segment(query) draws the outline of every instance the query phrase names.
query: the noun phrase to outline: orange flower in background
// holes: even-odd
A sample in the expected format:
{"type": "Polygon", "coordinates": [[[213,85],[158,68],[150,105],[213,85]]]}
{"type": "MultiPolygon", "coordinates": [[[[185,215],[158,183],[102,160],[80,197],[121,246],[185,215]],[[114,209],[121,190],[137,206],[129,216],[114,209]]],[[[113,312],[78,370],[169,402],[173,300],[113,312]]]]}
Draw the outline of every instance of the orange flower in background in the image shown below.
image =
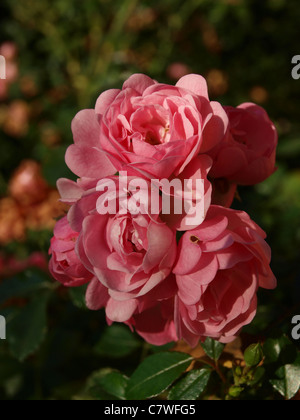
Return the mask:
{"type": "Polygon", "coordinates": [[[167,74],[170,79],[174,80],[178,81],[177,80],[186,75],[190,73],[191,73],[191,71],[189,67],[185,64],[180,62],[175,62],[171,64],[170,65],[167,69],[167,74]]]}
{"type": "Polygon", "coordinates": [[[30,110],[28,105],[25,101],[21,100],[16,100],[11,103],[8,107],[5,120],[4,119],[3,129],[5,133],[13,137],[21,137],[27,134],[29,126],[28,126],[30,110]]]}
{"type": "Polygon", "coordinates": [[[34,204],[45,200],[48,194],[49,187],[46,182],[43,178],[41,174],[41,170],[40,165],[36,162],[31,160],[27,160],[22,162],[18,169],[14,173],[9,183],[9,192],[12,197],[21,205],[26,206],[34,204]]]}
{"type": "Polygon", "coordinates": [[[207,80],[208,86],[210,93],[214,96],[220,96],[224,94],[228,91],[229,85],[228,78],[226,74],[222,71],[217,69],[211,69],[207,75],[207,80]]]}
{"type": "Polygon", "coordinates": [[[4,245],[14,241],[24,241],[26,238],[26,230],[37,230],[52,229],[55,224],[55,219],[61,217],[65,211],[65,205],[59,202],[59,193],[53,188],[49,187],[42,175],[40,165],[36,162],[32,160],[27,160],[22,162],[13,175],[9,183],[8,191],[10,196],[0,200],[0,245],[4,245]]]}
{"type": "Polygon", "coordinates": [[[17,241],[24,240],[25,236],[25,221],[22,215],[21,209],[13,198],[5,198],[0,201],[0,245],[3,245],[13,241],[17,241]]]}
{"type": "Polygon", "coordinates": [[[26,227],[31,230],[52,229],[55,225],[57,219],[64,215],[64,214],[67,209],[65,204],[63,204],[59,201],[60,197],[58,192],[55,190],[50,190],[45,200],[40,203],[36,205],[31,206],[26,214],[26,227]]]}
{"type": "Polygon", "coordinates": [[[264,87],[260,86],[256,86],[251,89],[250,94],[251,100],[260,104],[263,104],[268,101],[269,97],[269,93],[268,92],[264,87]]]}

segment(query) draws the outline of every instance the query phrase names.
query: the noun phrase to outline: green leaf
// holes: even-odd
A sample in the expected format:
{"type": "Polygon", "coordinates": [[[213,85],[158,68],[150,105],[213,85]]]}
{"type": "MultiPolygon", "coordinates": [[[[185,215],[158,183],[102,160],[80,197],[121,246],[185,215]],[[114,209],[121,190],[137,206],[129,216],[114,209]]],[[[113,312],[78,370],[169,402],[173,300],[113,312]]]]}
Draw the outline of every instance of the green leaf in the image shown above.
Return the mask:
{"type": "Polygon", "coordinates": [[[16,317],[7,325],[7,339],[12,353],[18,360],[23,361],[30,355],[36,351],[42,342],[45,336],[47,327],[47,319],[46,312],[49,293],[38,296],[20,311],[16,317]]]}
{"type": "Polygon", "coordinates": [[[263,346],[263,351],[265,358],[265,364],[277,363],[281,363],[281,365],[285,365],[292,364],[296,360],[298,353],[297,348],[290,340],[287,336],[283,335],[282,337],[273,339],[274,338],[270,338],[266,340],[263,346]]]}
{"type": "Polygon", "coordinates": [[[106,399],[125,400],[125,394],[129,379],[129,378],[117,371],[113,371],[107,373],[103,375],[98,378],[95,378],[95,386],[91,390],[91,395],[97,399],[100,400],[106,399]]]}
{"type": "Polygon", "coordinates": [[[127,400],[141,400],[157,396],[169,388],[172,384],[189,366],[193,359],[192,357],[183,353],[172,352],[168,353],[159,353],[151,356],[144,360],[133,374],[129,382],[126,394],[127,400]]]}
{"type": "Polygon", "coordinates": [[[245,350],[244,357],[246,364],[249,367],[254,367],[256,366],[262,361],[263,357],[263,351],[261,346],[258,342],[257,344],[253,344],[251,345],[245,350]]]}
{"type": "Polygon", "coordinates": [[[201,369],[199,370],[194,370],[190,372],[173,387],[170,392],[168,396],[168,400],[197,400],[200,396],[205,390],[211,375],[211,370],[207,369],[201,369]]]}
{"type": "Polygon", "coordinates": [[[222,353],[224,349],[225,345],[208,337],[205,342],[201,344],[206,354],[212,359],[216,361],[218,360],[222,353]]]}
{"type": "Polygon", "coordinates": [[[300,354],[295,363],[291,365],[286,365],[280,368],[276,373],[279,379],[269,380],[275,390],[279,392],[283,397],[289,400],[294,397],[297,393],[300,387],[300,354]]]}
{"type": "Polygon", "coordinates": [[[48,286],[51,283],[43,278],[44,274],[36,270],[29,270],[22,273],[15,277],[8,279],[4,281],[0,284],[0,305],[4,303],[8,300],[12,298],[24,297],[30,294],[48,286]]]}
{"type": "Polygon", "coordinates": [[[228,395],[233,398],[238,398],[244,390],[244,388],[243,387],[234,385],[234,386],[231,387],[228,392],[228,395]]]}
{"type": "Polygon", "coordinates": [[[281,344],[280,339],[274,339],[270,338],[265,341],[265,342],[263,346],[263,350],[265,357],[265,363],[274,363],[278,361],[279,359],[282,348],[281,344]]]}
{"type": "Polygon", "coordinates": [[[250,386],[253,386],[261,382],[263,379],[265,375],[266,371],[264,367],[261,366],[256,368],[252,379],[249,383],[250,386]]]}
{"type": "Polygon", "coordinates": [[[150,345],[150,348],[149,348],[152,353],[166,352],[174,348],[175,344],[176,343],[172,342],[165,345],[160,346],[150,345]]]}
{"type": "Polygon", "coordinates": [[[74,287],[69,289],[69,294],[74,305],[76,307],[80,309],[87,309],[86,305],[85,296],[87,288],[87,287],[85,284],[84,286],[78,287],[74,287]]]}
{"type": "Polygon", "coordinates": [[[141,341],[131,332],[129,328],[121,325],[114,325],[104,330],[104,332],[100,340],[96,345],[94,349],[97,354],[101,356],[112,358],[122,358],[126,357],[131,354],[138,349],[141,345],[141,341]]]}
{"type": "Polygon", "coordinates": [[[279,142],[278,149],[277,153],[281,158],[292,157],[300,153],[300,144],[298,136],[297,138],[293,138],[285,139],[285,141],[283,141],[279,142]]]}
{"type": "Polygon", "coordinates": [[[0,384],[2,384],[7,380],[12,377],[17,375],[20,371],[21,369],[21,364],[15,359],[7,355],[5,356],[0,356],[0,364],[1,368],[0,373],[0,384]]]}
{"type": "Polygon", "coordinates": [[[129,379],[129,378],[117,371],[110,368],[106,368],[95,372],[89,377],[83,390],[72,399],[79,400],[125,400],[125,392],[129,379]]]}

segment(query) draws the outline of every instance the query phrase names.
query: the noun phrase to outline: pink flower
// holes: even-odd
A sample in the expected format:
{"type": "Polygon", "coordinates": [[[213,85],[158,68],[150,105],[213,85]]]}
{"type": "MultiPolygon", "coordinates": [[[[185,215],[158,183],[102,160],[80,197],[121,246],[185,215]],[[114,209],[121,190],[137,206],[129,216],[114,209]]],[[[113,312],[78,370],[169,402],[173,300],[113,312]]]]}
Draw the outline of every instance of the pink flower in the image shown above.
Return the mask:
{"type": "Polygon", "coordinates": [[[73,131],[75,144],[67,150],[66,161],[71,170],[79,176],[98,178],[109,175],[121,170],[127,170],[130,175],[140,173],[149,178],[166,178],[180,174],[198,153],[205,153],[217,146],[224,136],[228,123],[227,115],[219,103],[209,101],[206,82],[203,77],[196,75],[190,75],[182,77],[175,86],[160,84],[145,75],[137,74],[130,77],[124,84],[122,90],[115,89],[107,91],[101,94],[97,102],[95,110],[89,110],[83,111],[76,116],[73,122],[73,131]]]}
{"type": "Polygon", "coordinates": [[[119,205],[112,214],[100,214],[96,211],[106,202],[115,202],[116,197],[122,200],[128,199],[128,194],[124,188],[119,189],[119,177],[111,177],[110,181],[115,182],[116,188],[115,194],[108,192],[99,192],[94,189],[84,193],[82,197],[71,207],[68,218],[74,231],[80,232],[76,246],[77,254],[87,269],[92,272],[107,290],[111,299],[106,304],[107,315],[110,320],[118,322],[125,322],[129,320],[138,308],[138,298],[145,296],[150,292],[170,275],[175,261],[177,252],[176,233],[159,220],[159,215],[151,215],[146,207],[136,214],[132,214],[119,205]]]}
{"type": "Polygon", "coordinates": [[[52,255],[49,266],[50,272],[55,279],[67,287],[76,287],[87,283],[92,279],[93,275],[89,272],[86,269],[81,262],[76,254],[75,249],[76,242],[79,235],[78,233],[72,230],[68,222],[67,217],[65,217],[56,224],[54,231],[54,236],[51,241],[51,245],[49,253],[52,255]]]}
{"type": "Polygon", "coordinates": [[[276,280],[269,266],[271,255],[270,248],[264,240],[265,234],[250,218],[246,213],[215,206],[211,206],[205,221],[200,227],[192,231],[187,232],[182,238],[179,245],[177,265],[173,271],[176,275],[179,292],[176,304],[176,322],[178,336],[194,347],[200,339],[208,336],[223,342],[228,342],[234,339],[243,326],[251,322],[255,315],[257,306],[256,294],[259,287],[271,289],[276,287],[276,280]]]}
{"type": "Polygon", "coordinates": [[[274,125],[263,108],[251,103],[244,103],[237,108],[225,107],[229,120],[229,129],[224,140],[212,153],[214,160],[214,164],[210,174],[214,178],[225,178],[234,183],[242,185],[252,185],[260,183],[272,175],[275,170],[276,149],[278,141],[278,137],[276,129],[274,125]]]}

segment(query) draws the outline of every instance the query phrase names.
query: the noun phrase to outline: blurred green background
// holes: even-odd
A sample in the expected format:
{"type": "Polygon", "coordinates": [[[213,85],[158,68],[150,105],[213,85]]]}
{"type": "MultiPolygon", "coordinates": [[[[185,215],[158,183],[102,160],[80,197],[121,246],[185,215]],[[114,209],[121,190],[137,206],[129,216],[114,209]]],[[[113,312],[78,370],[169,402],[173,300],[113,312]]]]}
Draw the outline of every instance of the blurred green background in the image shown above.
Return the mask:
{"type": "MultiPolygon", "coordinates": [[[[84,311],[81,290],[70,292],[56,286],[49,278],[46,267],[49,242],[54,221],[65,210],[57,203],[56,180],[61,177],[73,177],[64,163],[64,152],[73,139],[70,128],[72,119],[80,109],[93,107],[98,96],[104,89],[120,87],[127,77],[136,72],[144,73],[159,81],[173,84],[186,73],[199,73],[207,78],[211,99],[233,107],[249,100],[263,106],[275,122],[279,133],[278,170],[267,182],[252,188],[241,188],[233,207],[245,210],[268,234],[268,241],[273,251],[272,265],[280,284],[276,292],[260,292],[258,317],[244,332],[261,340],[282,333],[290,334],[292,316],[300,313],[300,117],[300,82],[292,79],[292,56],[300,54],[299,35],[300,9],[297,0],[165,0],[161,2],[146,0],[89,0],[74,2],[66,0],[2,0],[0,6],[0,54],[8,54],[7,63],[8,81],[0,80],[0,237],[0,314],[7,316],[11,337],[0,343],[0,399],[18,399],[71,398],[80,393],[88,377],[96,370],[109,366],[130,373],[144,353],[153,351],[134,338],[131,347],[121,355],[109,355],[103,349],[104,314],[84,311]],[[36,321],[30,328],[26,322],[34,316],[36,321]]],[[[111,337],[110,350],[117,337],[111,337]]]]}

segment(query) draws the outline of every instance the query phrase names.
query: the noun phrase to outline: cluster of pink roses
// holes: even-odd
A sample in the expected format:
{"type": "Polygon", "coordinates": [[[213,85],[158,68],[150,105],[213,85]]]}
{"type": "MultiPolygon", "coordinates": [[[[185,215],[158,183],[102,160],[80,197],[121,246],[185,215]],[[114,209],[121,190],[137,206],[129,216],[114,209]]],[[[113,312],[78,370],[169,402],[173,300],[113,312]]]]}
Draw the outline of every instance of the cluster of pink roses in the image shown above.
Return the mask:
{"type": "MultiPolygon", "coordinates": [[[[149,342],[158,345],[183,339],[193,346],[208,336],[225,343],[233,340],[243,326],[251,322],[256,312],[258,287],[271,289],[276,287],[276,280],[270,268],[271,252],[265,240],[266,235],[250,218],[246,213],[230,209],[238,185],[252,185],[263,181],[274,172],[277,141],[277,133],[265,110],[248,102],[236,108],[226,107],[209,100],[206,81],[199,75],[189,75],[181,78],[175,86],[160,84],[146,76],[137,74],[130,77],[124,84],[122,90],[110,90],[101,94],[94,109],[81,111],[75,118],[72,125],[74,144],[69,147],[66,154],[66,163],[78,177],[77,183],[63,178],[57,183],[63,201],[71,206],[68,215],[57,223],[51,243],[50,270],[56,280],[70,288],[87,284],[86,305],[93,311],[105,307],[108,323],[117,322],[125,323],[149,342]],[[96,187],[102,179],[109,179],[118,185],[119,171],[125,171],[131,179],[142,178],[148,182],[154,179],[201,178],[205,187],[202,195],[204,216],[197,226],[189,226],[185,221],[186,215],[171,214],[167,217],[148,210],[135,214],[117,209],[115,214],[98,214],[97,203],[106,195],[96,187]]],[[[128,193],[119,187],[114,195],[121,196],[128,193]]]]}

